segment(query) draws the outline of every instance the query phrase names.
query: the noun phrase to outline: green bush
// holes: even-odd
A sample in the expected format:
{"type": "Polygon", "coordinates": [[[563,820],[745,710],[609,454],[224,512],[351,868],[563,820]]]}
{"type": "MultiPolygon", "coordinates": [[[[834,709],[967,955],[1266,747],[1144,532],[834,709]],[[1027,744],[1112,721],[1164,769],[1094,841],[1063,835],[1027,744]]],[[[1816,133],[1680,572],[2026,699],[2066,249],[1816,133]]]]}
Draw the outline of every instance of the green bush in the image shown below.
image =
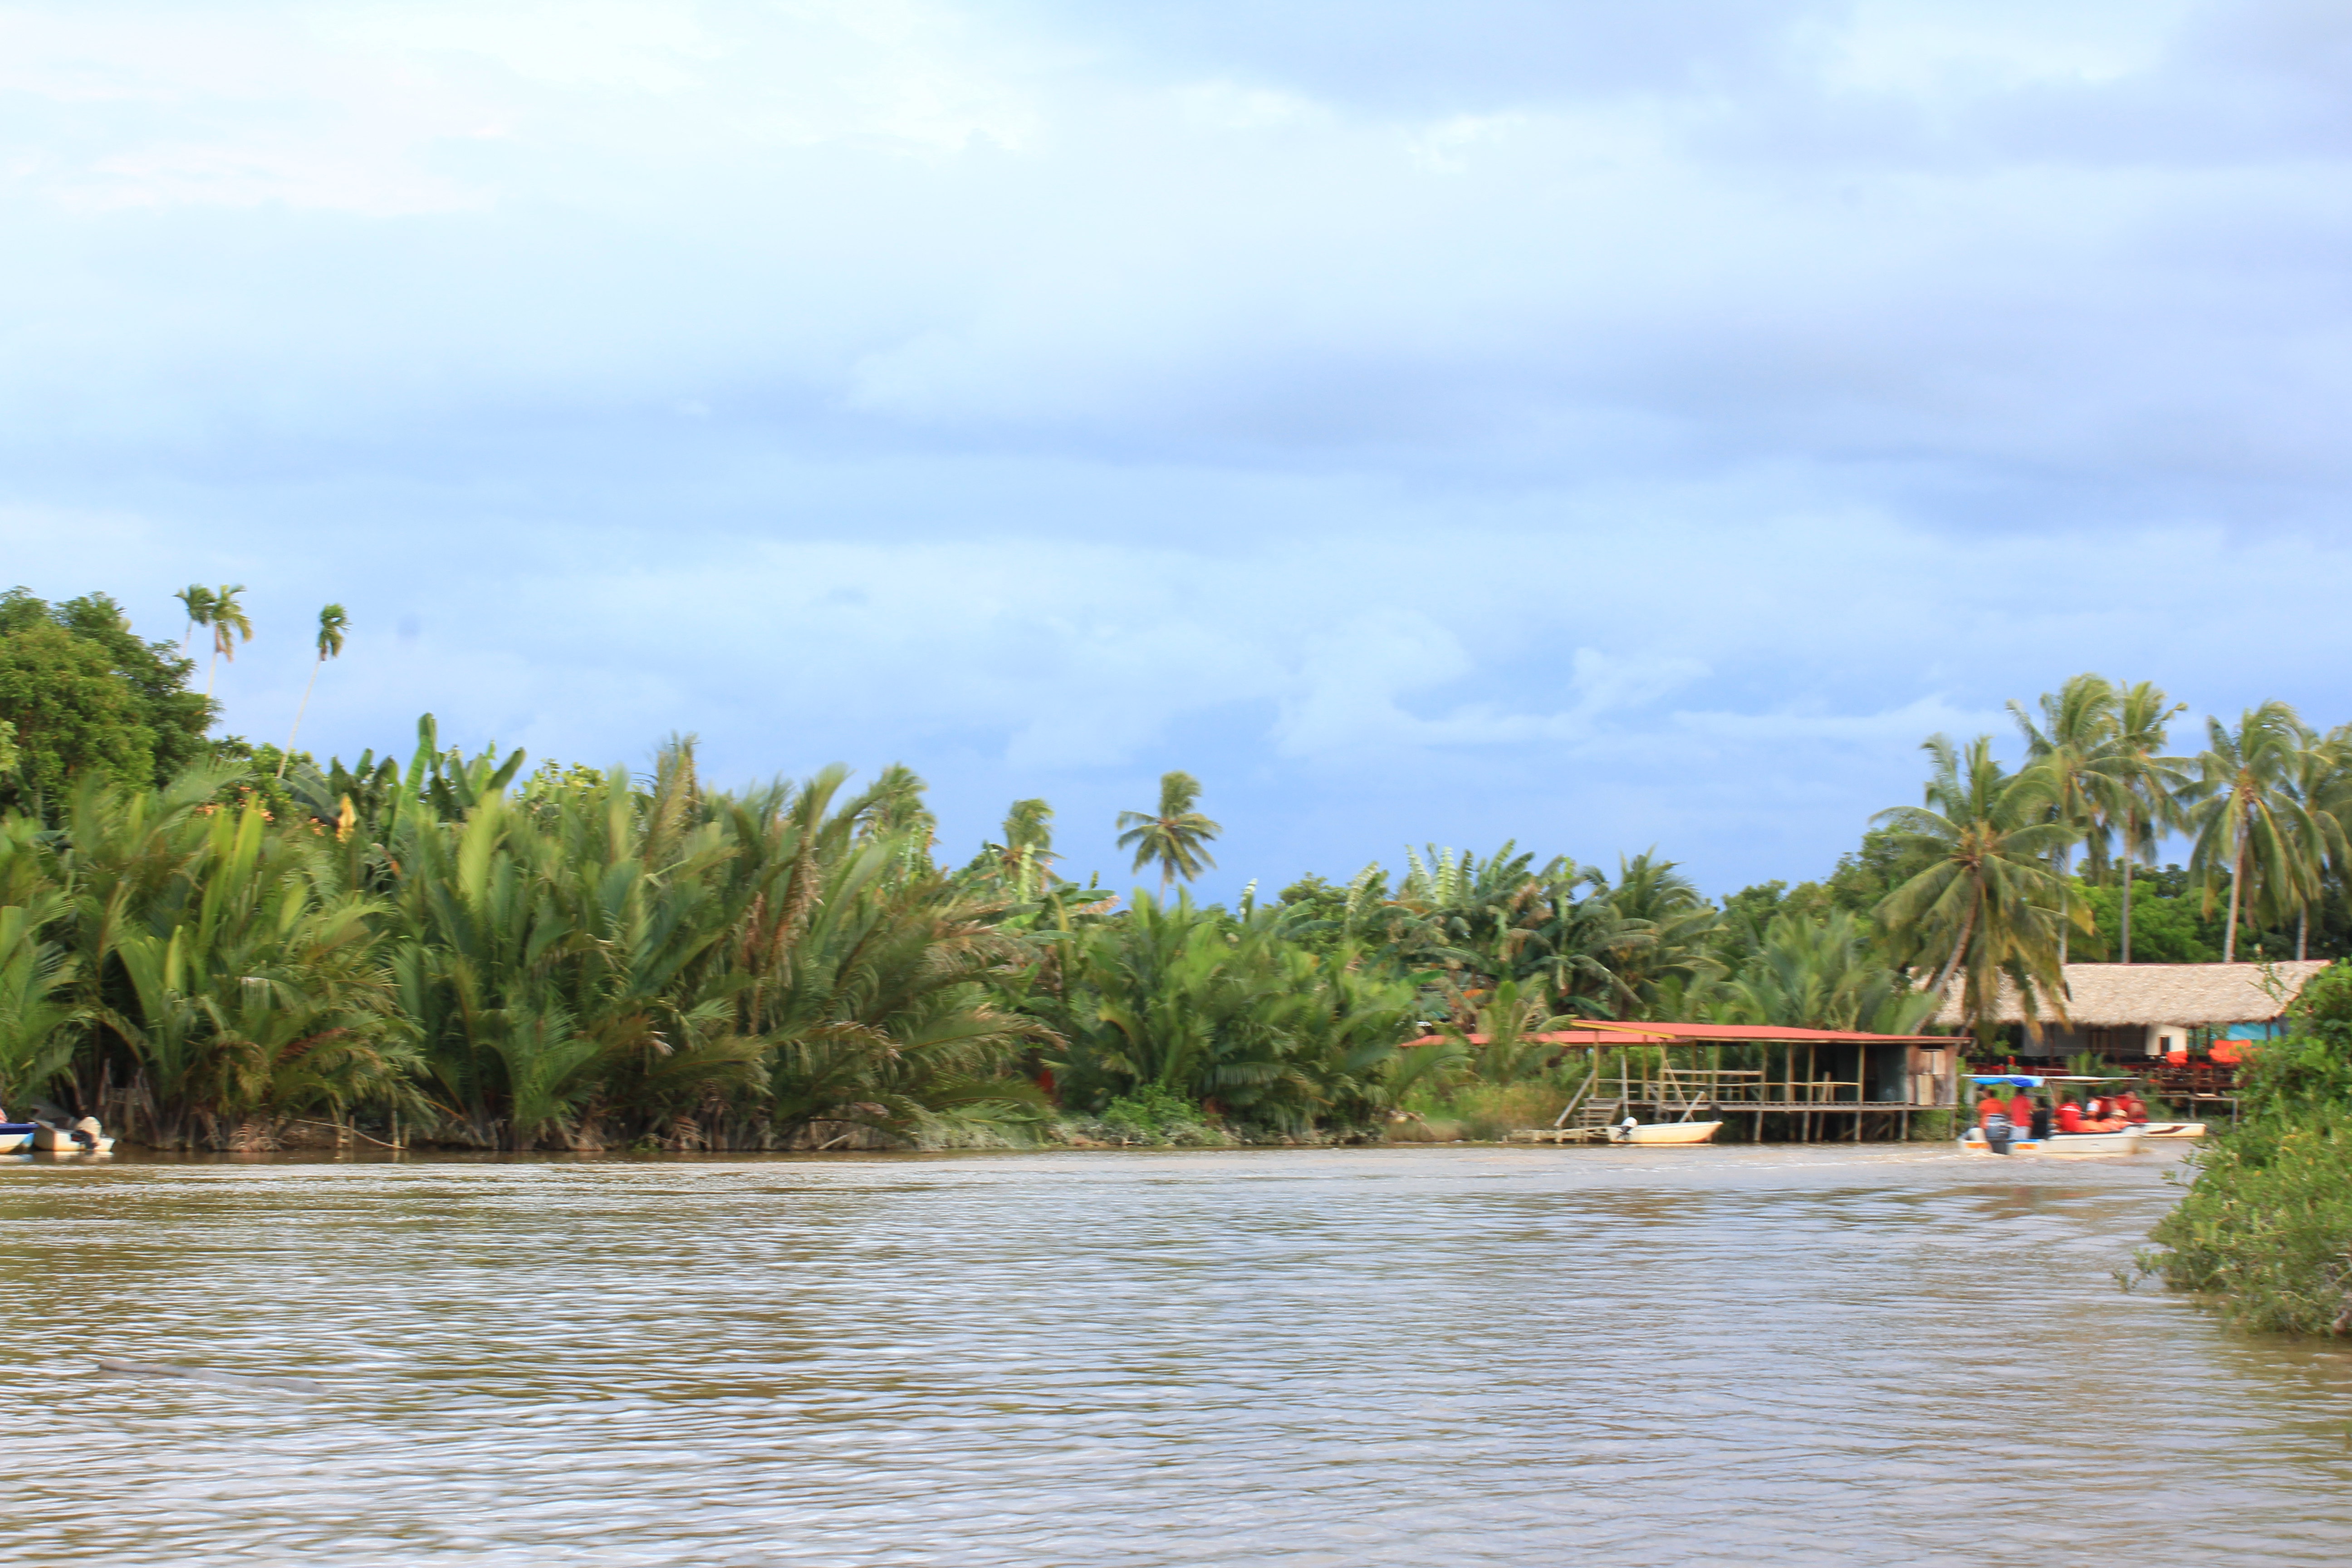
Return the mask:
{"type": "Polygon", "coordinates": [[[1122,1142],[1158,1145],[1210,1145],[1227,1142],[1220,1131],[1208,1122],[1196,1104],[1157,1085],[1144,1085],[1129,1095],[1115,1098],[1107,1104],[1098,1120],[1104,1135],[1122,1142]]]}
{"type": "Polygon", "coordinates": [[[2352,1333],[2352,967],[2340,963],[2313,979],[2293,1009],[2291,1036],[2261,1047],[2244,1070],[2241,1124],[2212,1138],[2193,1159],[2195,1175],[2179,1206],[2155,1229],[2155,1238],[2171,1250],[2146,1262],[2175,1288],[2210,1293],[2229,1321],[2247,1329],[2309,1333],[2352,1333]]]}

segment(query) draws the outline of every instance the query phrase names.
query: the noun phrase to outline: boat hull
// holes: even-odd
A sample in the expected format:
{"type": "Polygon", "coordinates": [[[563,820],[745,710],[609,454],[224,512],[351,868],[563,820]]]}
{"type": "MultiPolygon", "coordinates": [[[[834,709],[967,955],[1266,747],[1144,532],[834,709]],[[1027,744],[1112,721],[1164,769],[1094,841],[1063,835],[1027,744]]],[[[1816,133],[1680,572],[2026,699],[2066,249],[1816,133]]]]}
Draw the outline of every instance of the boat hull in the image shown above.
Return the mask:
{"type": "Polygon", "coordinates": [[[1618,1129],[1612,1141],[1623,1143],[1647,1145],[1682,1145],[1705,1143],[1712,1140],[1724,1123],[1718,1121],[1637,1125],[1629,1129],[1618,1129]]]}
{"type": "Polygon", "coordinates": [[[2040,1142],[2039,1152],[2048,1155],[2076,1156],[2108,1154],[2126,1154],[2137,1152],[2141,1137],[2135,1130],[2106,1133],[2057,1134],[2040,1142]]]}
{"type": "Polygon", "coordinates": [[[2202,1122],[2152,1123],[2137,1125],[2132,1130],[2141,1136],[2150,1138],[2201,1138],[2207,1134],[2207,1125],[2202,1122]]]}
{"type": "MultiPolygon", "coordinates": [[[[2142,1135],[2135,1130],[2108,1133],[2056,1134],[2045,1139],[2021,1139],[2010,1141],[2011,1153],[2036,1153],[2065,1157],[2128,1154],[2137,1152],[2142,1135]]],[[[1963,1153],[1992,1155],[1995,1152],[1978,1129],[1972,1129],[1959,1141],[1963,1153]]]]}
{"type": "Polygon", "coordinates": [[[70,1131],[42,1125],[30,1135],[35,1151],[65,1153],[110,1153],[115,1141],[110,1136],[101,1135],[97,1138],[93,1146],[86,1147],[77,1141],[70,1131]]]}

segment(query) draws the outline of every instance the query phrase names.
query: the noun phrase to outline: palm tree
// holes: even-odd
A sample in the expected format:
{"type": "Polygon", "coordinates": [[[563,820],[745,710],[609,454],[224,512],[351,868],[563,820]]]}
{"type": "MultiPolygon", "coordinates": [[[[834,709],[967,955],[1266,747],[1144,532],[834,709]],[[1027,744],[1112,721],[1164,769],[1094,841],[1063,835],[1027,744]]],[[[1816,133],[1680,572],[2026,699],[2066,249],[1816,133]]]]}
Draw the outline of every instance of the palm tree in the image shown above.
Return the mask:
{"type": "MultiPolygon", "coordinates": [[[[2034,764],[2011,775],[1990,755],[1990,736],[1979,736],[1961,754],[1946,736],[1937,734],[1923,745],[1936,762],[1922,806],[1890,808],[1871,819],[1889,826],[1900,845],[1934,853],[1936,862],[1886,896],[1875,911],[1907,960],[1944,953],[1929,989],[1941,995],[1957,972],[1964,976],[1961,1014],[1979,1037],[1987,1037],[1997,1016],[2000,982],[2004,976],[2015,986],[2027,1020],[2039,1019],[2041,996],[2059,998],[2063,1016],[2063,977],[2057,959],[2063,885],[2047,866],[2074,830],[2050,810],[2056,790],[2047,768],[2034,764]]],[[[2077,908],[2072,918],[2087,928],[2088,910],[2077,908]]]]}
{"type": "Polygon", "coordinates": [[[2345,779],[2347,731],[2342,727],[2298,753],[2287,793],[2298,809],[2293,823],[2296,834],[2289,850],[2294,879],[2270,888],[2265,900],[2267,916],[2281,923],[2291,910],[2296,923],[2295,958],[2299,963],[2307,957],[2310,909],[2324,896],[2329,869],[2343,870],[2352,847],[2347,841],[2345,815],[2351,805],[2345,779]]]}
{"type": "Polygon", "coordinates": [[[283,777],[320,669],[329,658],[339,657],[343,648],[348,624],[347,612],[340,604],[329,604],[320,613],[317,640],[317,658],[310,676],[286,749],[278,769],[278,777],[283,777]]]}
{"type": "Polygon", "coordinates": [[[2178,825],[2179,815],[2175,796],[2185,779],[2184,763],[2159,754],[2168,742],[2168,721],[2186,710],[2186,703],[2168,703],[2164,691],[2146,680],[2116,690],[2114,730],[2095,763],[2104,803],[2100,851],[2105,852],[2104,827],[2119,827],[2116,858],[2121,871],[2119,937],[2120,963],[2130,963],[2134,864],[2153,864],[2159,835],[2178,825]]]}
{"type": "Polygon", "coordinates": [[[1215,864],[1205,847],[1223,831],[1220,825],[1193,809],[1202,790],[1199,782],[1188,773],[1174,770],[1162,775],[1158,814],[1132,811],[1119,813],[1118,847],[1135,849],[1132,869],[1139,871],[1154,860],[1161,867],[1163,896],[1178,876],[1189,881],[1215,864]]]}
{"type": "Polygon", "coordinates": [[[1044,798],[1029,798],[1013,802],[1003,825],[1003,844],[992,847],[1000,875],[1013,887],[1016,898],[1026,900],[1040,879],[1051,877],[1048,862],[1058,858],[1051,848],[1053,809],[1044,798]]]}
{"type": "Polygon", "coordinates": [[[208,668],[206,697],[211,697],[219,658],[225,655],[234,661],[236,637],[250,642],[253,626],[237,601],[244,589],[244,584],[225,585],[213,595],[208,609],[207,623],[213,629],[213,658],[208,668]]]}
{"type": "MultiPolygon", "coordinates": [[[[2104,677],[2086,672],[2068,679],[2055,694],[2046,693],[2039,700],[2042,723],[2037,725],[2022,705],[2011,700],[2007,706],[2027,742],[2029,762],[2043,768],[2050,789],[2048,810],[2051,819],[2071,830],[2053,850],[2053,863],[2059,879],[2062,916],[2070,899],[2071,858],[2077,841],[2085,845],[2087,868],[2094,876],[2103,870],[2108,837],[2105,830],[2109,799],[2096,769],[2098,757],[2113,743],[2116,728],[2116,690],[2104,677]]],[[[2067,955],[2067,932],[2063,919],[2058,931],[2058,961],[2063,970],[2067,955]]]]}
{"type": "Polygon", "coordinates": [[[2209,748],[2193,760],[2199,775],[2182,794],[2189,805],[2188,826],[2196,836],[2189,869],[2204,880],[2206,910],[2211,910],[2214,885],[2226,871],[2230,886],[2223,962],[2233,962],[2240,913],[2248,909],[2249,876],[2279,897],[2303,886],[2307,858],[2301,847],[2315,841],[2307,811],[2293,794],[2312,736],[2291,705],[2273,700],[2244,711],[2234,732],[2217,719],[2208,719],[2209,748]]]}
{"type": "Polygon", "coordinates": [[[215,601],[213,591],[200,584],[191,584],[173,595],[183,604],[187,615],[187,627],[184,637],[184,651],[192,640],[194,632],[199,626],[209,626],[215,601]]]}

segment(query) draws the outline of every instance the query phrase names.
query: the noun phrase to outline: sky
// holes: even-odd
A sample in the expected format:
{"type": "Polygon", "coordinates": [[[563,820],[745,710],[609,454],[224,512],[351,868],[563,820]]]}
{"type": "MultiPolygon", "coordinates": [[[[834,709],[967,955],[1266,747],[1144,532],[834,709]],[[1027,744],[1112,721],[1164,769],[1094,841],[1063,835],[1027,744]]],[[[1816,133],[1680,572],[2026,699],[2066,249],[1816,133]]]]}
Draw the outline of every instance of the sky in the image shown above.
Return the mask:
{"type": "Polygon", "coordinates": [[[241,582],[257,635],[216,677],[228,731],[282,742],[304,689],[319,606],[348,606],[350,644],[320,674],[301,741],[321,753],[408,748],[427,710],[446,742],[635,768],[682,731],[720,783],[906,763],[930,782],[945,858],[968,856],[1019,796],[1051,800],[1066,871],[1128,882],[1112,821],[1182,767],[1223,829],[1207,896],[1402,861],[1406,845],[1520,847],[1603,864],[1654,846],[1713,893],[1824,874],[1877,810],[1917,800],[1927,734],[2010,733],[2004,709],[2085,669],[2158,682],[2192,707],[2175,740],[2273,696],[2324,727],[2348,720],[2352,359],[2352,9],[2315,0],[1680,0],[1671,6],[1552,0],[77,0],[0,8],[0,578],[51,598],[110,592],[151,637],[180,637],[179,586],[241,582]]]}

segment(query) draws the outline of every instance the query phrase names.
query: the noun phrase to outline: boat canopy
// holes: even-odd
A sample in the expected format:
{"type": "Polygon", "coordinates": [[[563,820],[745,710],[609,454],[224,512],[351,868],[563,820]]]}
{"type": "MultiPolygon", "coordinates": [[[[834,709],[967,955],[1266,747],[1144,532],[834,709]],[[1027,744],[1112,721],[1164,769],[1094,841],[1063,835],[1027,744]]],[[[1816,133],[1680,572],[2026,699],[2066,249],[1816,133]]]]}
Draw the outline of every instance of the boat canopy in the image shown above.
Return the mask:
{"type": "Polygon", "coordinates": [[[2022,1088],[2035,1088],[2049,1084],[2127,1082],[2139,1081],[2134,1075],[2117,1074],[2094,1076],[2075,1075],[2049,1075],[1992,1074],[1989,1075],[1971,1075],[1969,1081],[1981,1085],[2008,1084],[2022,1088]]]}

